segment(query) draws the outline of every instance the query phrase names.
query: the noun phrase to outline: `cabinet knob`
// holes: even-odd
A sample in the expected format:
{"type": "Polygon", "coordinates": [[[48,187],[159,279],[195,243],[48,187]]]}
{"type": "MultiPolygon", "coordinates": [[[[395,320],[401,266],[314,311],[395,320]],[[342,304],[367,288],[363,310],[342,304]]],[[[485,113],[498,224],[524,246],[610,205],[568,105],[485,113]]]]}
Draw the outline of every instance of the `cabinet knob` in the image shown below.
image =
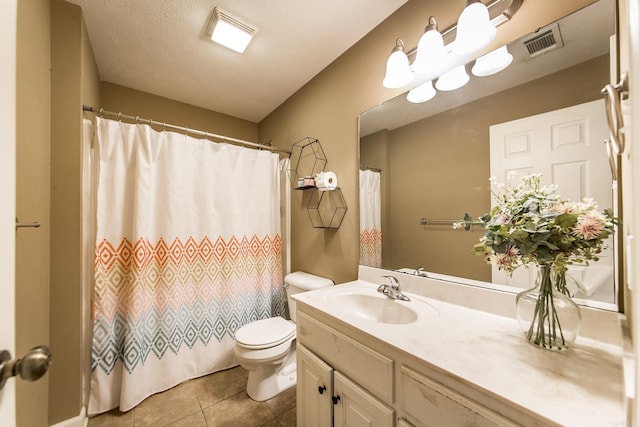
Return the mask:
{"type": "Polygon", "coordinates": [[[318,389],[319,394],[321,394],[322,395],[327,388],[325,387],[327,386],[319,386],[318,389]]]}
{"type": "Polygon", "coordinates": [[[334,405],[338,404],[338,403],[340,400],[340,396],[332,396],[332,401],[334,405]]]}

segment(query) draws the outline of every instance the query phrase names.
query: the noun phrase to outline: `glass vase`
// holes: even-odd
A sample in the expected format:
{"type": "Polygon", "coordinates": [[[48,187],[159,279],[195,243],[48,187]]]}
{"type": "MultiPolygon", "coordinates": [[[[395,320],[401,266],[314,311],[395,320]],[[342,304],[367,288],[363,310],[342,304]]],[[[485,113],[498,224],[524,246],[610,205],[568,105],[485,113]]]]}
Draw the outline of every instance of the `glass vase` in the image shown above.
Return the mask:
{"type": "Polygon", "coordinates": [[[537,273],[535,287],[519,293],[516,298],[516,313],[517,319],[526,339],[533,345],[542,347],[546,349],[560,351],[568,349],[575,340],[577,336],[581,320],[580,308],[571,298],[560,291],[565,282],[563,273],[556,273],[549,265],[539,265],[537,273]],[[557,290],[556,283],[560,284],[557,290]]]}

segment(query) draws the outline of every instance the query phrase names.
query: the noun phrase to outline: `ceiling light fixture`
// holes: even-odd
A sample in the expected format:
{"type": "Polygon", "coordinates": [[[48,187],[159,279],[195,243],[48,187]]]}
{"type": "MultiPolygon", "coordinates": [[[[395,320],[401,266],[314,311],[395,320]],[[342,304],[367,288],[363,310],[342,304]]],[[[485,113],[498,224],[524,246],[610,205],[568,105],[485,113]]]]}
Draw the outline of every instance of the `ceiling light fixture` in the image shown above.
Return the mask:
{"type": "Polygon", "coordinates": [[[481,77],[487,76],[498,73],[506,68],[511,64],[513,57],[508,51],[506,45],[476,59],[474,66],[472,68],[472,74],[481,77]]]}
{"type": "Polygon", "coordinates": [[[213,12],[207,30],[207,34],[211,40],[239,53],[243,53],[255,34],[257,30],[243,23],[238,19],[220,10],[216,7],[213,12]]]}
{"type": "MultiPolygon", "coordinates": [[[[411,89],[406,97],[411,102],[424,102],[436,95],[431,82],[437,79],[435,86],[438,90],[453,90],[467,83],[469,78],[464,66],[493,41],[497,32],[496,27],[511,19],[520,8],[524,0],[491,0],[486,6],[478,0],[467,0],[467,5],[461,14],[456,24],[440,33],[434,16],[430,16],[425,30],[418,43],[417,47],[407,53],[402,39],[398,39],[387,61],[386,73],[382,83],[384,87],[396,89],[405,87],[411,89]],[[415,58],[412,64],[408,60],[413,54],[415,58]]],[[[502,59],[501,65],[494,65],[483,69],[482,65],[494,52],[477,59],[473,72],[476,76],[482,76],[497,72],[509,65],[512,59],[506,48],[496,49],[495,56],[491,56],[492,61],[502,59]]]]}

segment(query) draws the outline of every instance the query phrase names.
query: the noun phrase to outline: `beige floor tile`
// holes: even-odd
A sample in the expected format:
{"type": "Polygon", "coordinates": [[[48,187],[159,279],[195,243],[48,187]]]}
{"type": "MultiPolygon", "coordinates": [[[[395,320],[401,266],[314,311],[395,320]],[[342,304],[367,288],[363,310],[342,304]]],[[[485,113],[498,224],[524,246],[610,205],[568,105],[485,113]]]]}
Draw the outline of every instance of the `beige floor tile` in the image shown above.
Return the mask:
{"type": "Polygon", "coordinates": [[[245,390],[248,376],[248,372],[238,366],[236,367],[193,380],[189,382],[196,395],[202,409],[239,393],[245,390]]]}
{"type": "Polygon", "coordinates": [[[123,413],[116,409],[90,418],[89,417],[88,423],[88,427],[133,427],[133,411],[125,412],[123,413]]]}
{"type": "Polygon", "coordinates": [[[280,423],[282,427],[296,427],[296,418],[297,414],[296,412],[296,408],[293,408],[281,415],[277,418],[280,423]]]}
{"type": "Polygon", "coordinates": [[[175,422],[168,425],[167,427],[207,427],[207,424],[203,414],[201,411],[187,417],[181,419],[175,422]]]}
{"type": "Polygon", "coordinates": [[[266,403],[262,402],[256,402],[249,398],[245,391],[234,396],[203,409],[203,413],[209,427],[241,427],[260,426],[270,421],[274,418],[266,403]]]}
{"type": "Polygon", "coordinates": [[[188,382],[179,385],[167,391],[157,394],[146,399],[133,410],[133,427],[157,427],[164,426],[193,414],[201,410],[196,395],[193,390],[193,384],[188,382]]]}
{"type": "Polygon", "coordinates": [[[278,416],[288,411],[296,406],[296,388],[295,386],[281,393],[273,398],[266,401],[267,404],[274,416],[278,416]]]}

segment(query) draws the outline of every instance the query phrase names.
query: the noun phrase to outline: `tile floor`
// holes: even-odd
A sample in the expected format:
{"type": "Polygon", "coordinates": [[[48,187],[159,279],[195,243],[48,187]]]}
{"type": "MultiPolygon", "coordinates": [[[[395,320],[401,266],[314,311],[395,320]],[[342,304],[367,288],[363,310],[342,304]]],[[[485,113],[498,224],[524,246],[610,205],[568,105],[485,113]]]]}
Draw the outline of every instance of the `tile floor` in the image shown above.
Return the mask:
{"type": "Polygon", "coordinates": [[[89,419],[88,427],[203,427],[226,426],[232,427],[257,426],[275,427],[296,425],[296,388],[294,387],[265,402],[256,402],[250,399],[246,393],[247,372],[239,366],[183,383],[169,390],[149,397],[132,410],[124,413],[114,410],[89,419]]]}

